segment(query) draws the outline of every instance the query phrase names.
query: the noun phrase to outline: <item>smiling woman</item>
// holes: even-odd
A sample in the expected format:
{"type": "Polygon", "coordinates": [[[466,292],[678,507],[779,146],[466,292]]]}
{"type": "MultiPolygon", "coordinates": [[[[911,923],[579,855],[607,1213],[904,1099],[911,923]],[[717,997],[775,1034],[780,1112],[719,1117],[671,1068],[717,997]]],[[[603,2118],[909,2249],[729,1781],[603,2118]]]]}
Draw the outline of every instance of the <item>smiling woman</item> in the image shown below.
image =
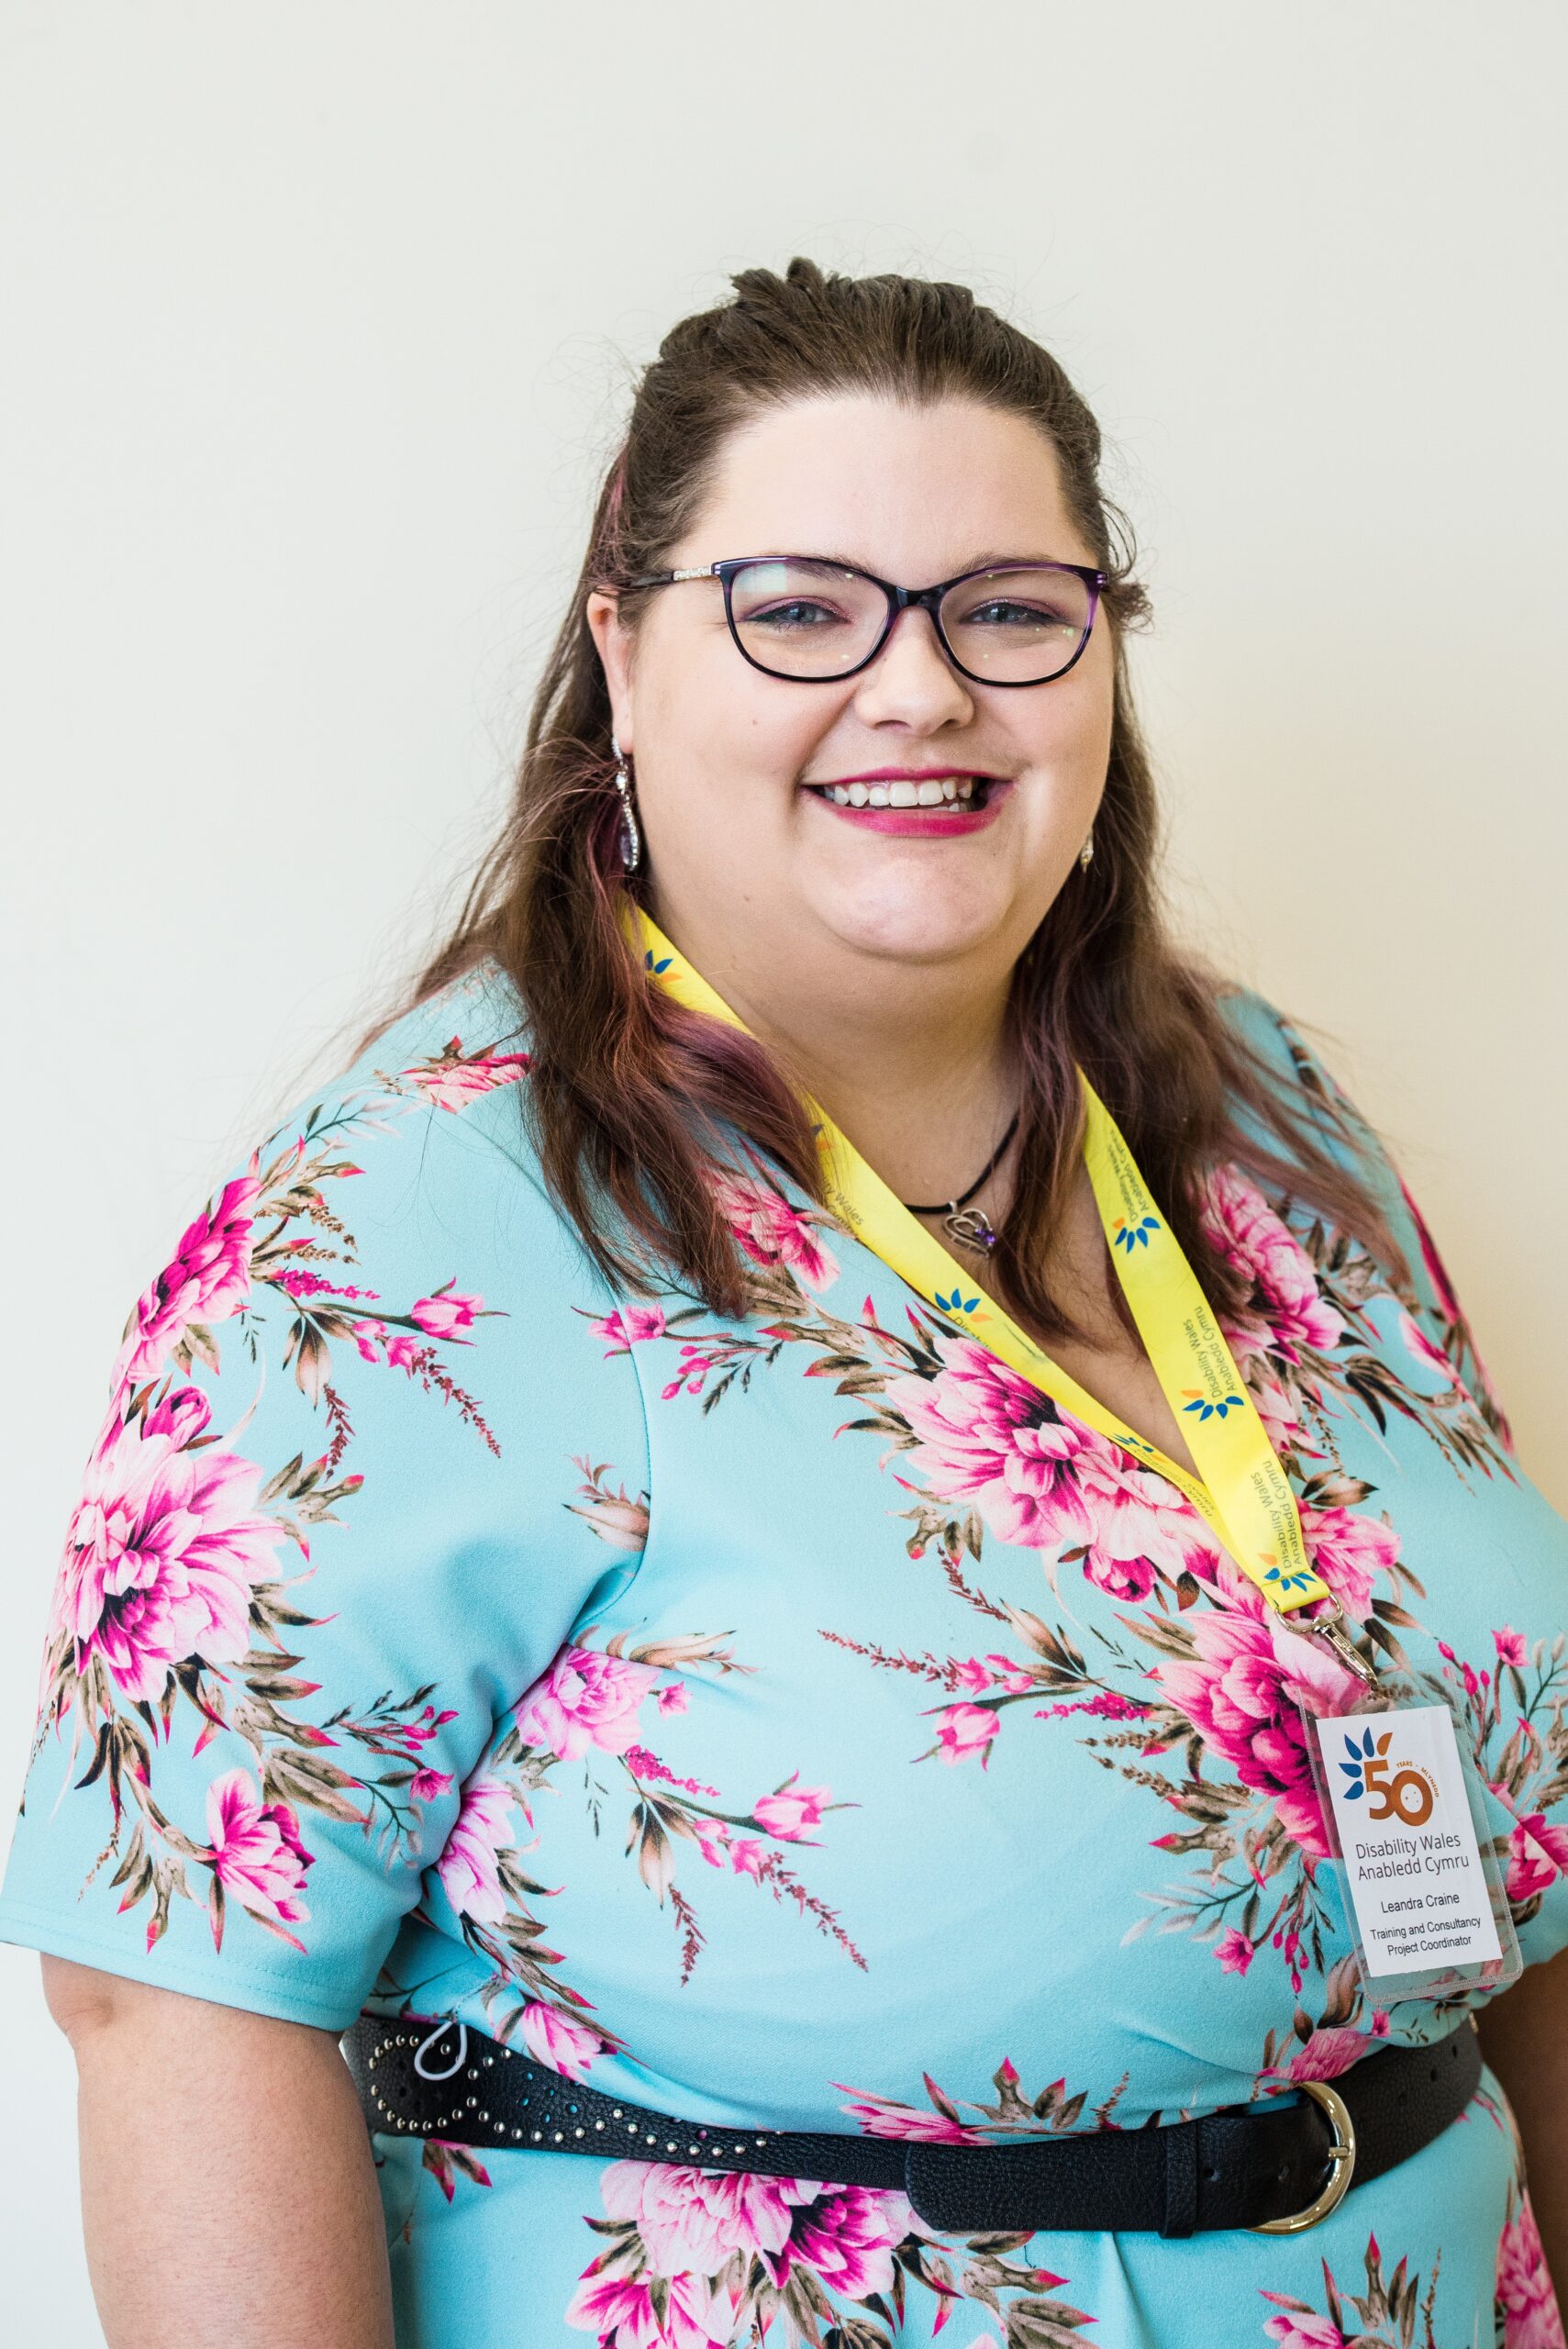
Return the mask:
{"type": "Polygon", "coordinates": [[[28,1794],[0,1903],[0,1934],[39,1947],[83,2071],[86,2219],[110,2337],[272,2342],[269,2246],[290,2242],[289,2321],[339,2349],[535,2349],[1070,2344],[1113,2349],[1563,2341],[1524,2165],[1562,2251],[1568,1917],[1568,1530],[1527,1478],[1437,1248],[1385,1149],[1283,1013],[1179,951],[1160,912],[1156,796],[1128,683],[1127,633],[1149,618],[1088,409],[1053,357],[954,285],[832,276],[800,259],[672,330],[640,383],[531,718],[512,813],[451,939],[342,1078],[281,1124],[195,1216],[134,1309],[54,1592],[28,1794]],[[1469,1794],[1440,1850],[1474,1852],[1479,1960],[1386,1977],[1367,1959],[1313,1762],[1316,1721],[1392,1705],[1440,1715],[1469,1794]],[[221,2245],[186,2255],[215,2163],[230,2188],[221,2245]]]}

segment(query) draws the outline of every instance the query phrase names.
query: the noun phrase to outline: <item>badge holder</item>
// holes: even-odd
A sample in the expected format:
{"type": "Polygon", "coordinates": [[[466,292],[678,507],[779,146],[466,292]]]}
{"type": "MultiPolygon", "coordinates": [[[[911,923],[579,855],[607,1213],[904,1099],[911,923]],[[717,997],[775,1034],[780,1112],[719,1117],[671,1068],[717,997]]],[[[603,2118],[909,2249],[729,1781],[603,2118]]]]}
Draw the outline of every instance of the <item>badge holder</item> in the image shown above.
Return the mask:
{"type": "Polygon", "coordinates": [[[1394,1698],[1345,1633],[1339,1609],[1291,1628],[1326,1637],[1342,1656],[1348,1648],[1365,1691],[1352,1710],[1333,1716],[1304,1714],[1307,1749],[1345,1915],[1363,1987],[1373,2005],[1460,2003],[1478,1988],[1490,1994],[1508,1987],[1523,1969],[1481,1783],[1459,1740],[1452,1710],[1446,1701],[1414,1703],[1394,1698]]]}

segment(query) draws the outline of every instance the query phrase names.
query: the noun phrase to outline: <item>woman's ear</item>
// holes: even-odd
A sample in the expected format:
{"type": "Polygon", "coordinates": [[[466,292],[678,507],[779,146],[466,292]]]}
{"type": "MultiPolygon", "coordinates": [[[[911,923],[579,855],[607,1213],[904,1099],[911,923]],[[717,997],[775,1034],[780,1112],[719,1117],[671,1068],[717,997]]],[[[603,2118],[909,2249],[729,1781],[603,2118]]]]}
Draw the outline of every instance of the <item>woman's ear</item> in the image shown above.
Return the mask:
{"type": "Polygon", "coordinates": [[[624,752],[633,750],[632,729],[631,676],[633,635],[620,618],[618,598],[610,591],[595,590],[588,596],[584,607],[586,620],[597,649],[611,706],[613,730],[624,752]]]}

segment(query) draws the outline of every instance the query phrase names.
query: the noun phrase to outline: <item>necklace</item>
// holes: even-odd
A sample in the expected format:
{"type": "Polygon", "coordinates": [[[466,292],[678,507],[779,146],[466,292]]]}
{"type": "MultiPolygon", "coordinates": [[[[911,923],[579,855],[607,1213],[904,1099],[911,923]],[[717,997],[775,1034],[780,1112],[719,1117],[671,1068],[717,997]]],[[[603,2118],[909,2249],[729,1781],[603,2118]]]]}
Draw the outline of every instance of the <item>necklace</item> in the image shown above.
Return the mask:
{"type": "Polygon", "coordinates": [[[979,1175],[963,1193],[950,1201],[923,1206],[902,1201],[908,1212],[917,1215],[942,1215],[944,1230],[955,1240],[967,1247],[989,1250],[996,1244],[997,1234],[982,1208],[969,1208],[967,1205],[995,1171],[1014,1135],[1018,1123],[1018,1114],[1016,1110],[1003,1137],[979,1175]]]}

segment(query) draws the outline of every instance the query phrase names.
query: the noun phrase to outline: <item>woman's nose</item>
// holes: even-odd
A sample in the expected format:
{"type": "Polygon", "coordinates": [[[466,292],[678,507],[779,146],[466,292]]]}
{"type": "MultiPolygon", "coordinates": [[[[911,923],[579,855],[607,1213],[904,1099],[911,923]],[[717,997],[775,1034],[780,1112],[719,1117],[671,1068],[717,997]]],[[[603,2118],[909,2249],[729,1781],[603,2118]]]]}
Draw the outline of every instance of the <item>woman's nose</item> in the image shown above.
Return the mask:
{"type": "Polygon", "coordinates": [[[862,674],[857,702],[862,718],[902,718],[911,722],[933,723],[969,713],[973,706],[966,683],[949,660],[936,630],[934,616],[923,607],[910,607],[898,613],[877,656],[862,674]]]}

